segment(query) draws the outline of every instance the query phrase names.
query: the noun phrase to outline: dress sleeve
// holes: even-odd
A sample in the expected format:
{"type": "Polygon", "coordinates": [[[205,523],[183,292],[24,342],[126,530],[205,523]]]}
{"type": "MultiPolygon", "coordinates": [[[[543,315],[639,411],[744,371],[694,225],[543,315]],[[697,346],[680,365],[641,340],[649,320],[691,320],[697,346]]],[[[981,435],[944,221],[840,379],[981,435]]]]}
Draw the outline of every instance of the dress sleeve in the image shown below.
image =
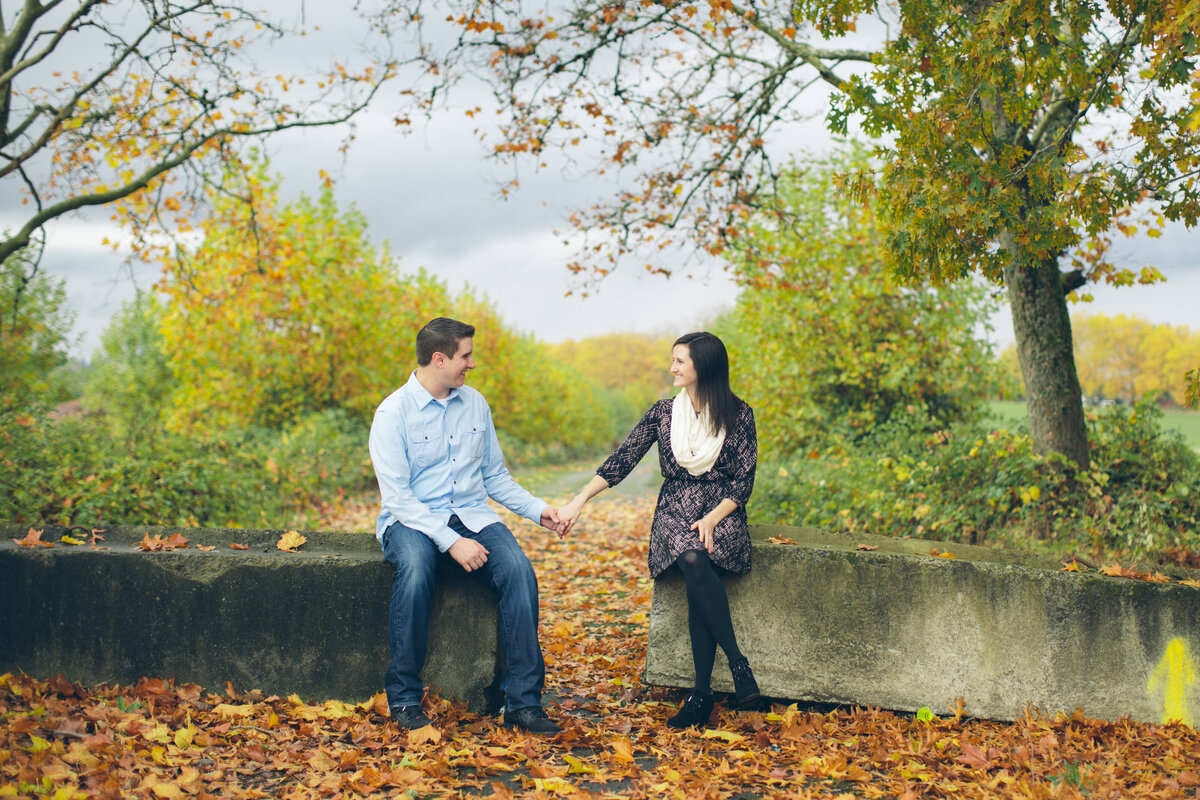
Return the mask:
{"type": "Polygon", "coordinates": [[[730,494],[729,498],[744,508],[749,501],[754,485],[757,462],[757,436],[753,412],[748,404],[743,406],[737,421],[737,426],[732,444],[735,448],[733,455],[733,476],[729,483],[730,494]]]}
{"type": "Polygon", "coordinates": [[[657,433],[663,400],[650,408],[622,443],[597,470],[596,474],[603,478],[611,487],[617,485],[634,469],[657,439],[657,433]]]}

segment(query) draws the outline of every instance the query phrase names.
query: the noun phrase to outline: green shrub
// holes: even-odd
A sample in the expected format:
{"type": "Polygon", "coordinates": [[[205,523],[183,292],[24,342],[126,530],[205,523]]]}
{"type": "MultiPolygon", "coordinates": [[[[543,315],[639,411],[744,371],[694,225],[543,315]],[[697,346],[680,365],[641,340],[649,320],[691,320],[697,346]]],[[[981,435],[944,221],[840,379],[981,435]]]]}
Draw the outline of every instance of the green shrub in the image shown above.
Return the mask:
{"type": "Polygon", "coordinates": [[[1161,410],[1149,402],[1131,409],[1113,408],[1089,416],[1092,466],[1082,473],[1060,456],[1037,454],[1024,428],[994,430],[968,422],[930,435],[913,415],[878,428],[870,437],[851,443],[841,441],[761,464],[751,512],[756,521],[792,524],[978,544],[993,544],[1059,552],[1089,552],[1099,558],[1117,556],[1158,557],[1170,547],[1200,547],[1200,460],[1177,433],[1160,429],[1161,410]]]}
{"type": "Polygon", "coordinates": [[[375,485],[366,447],[367,429],[339,410],[311,415],[285,431],[237,430],[219,433],[204,442],[168,432],[133,450],[111,435],[108,422],[100,415],[82,415],[54,421],[42,416],[7,414],[0,417],[0,461],[5,491],[0,501],[0,519],[19,524],[108,525],[163,525],[237,527],[291,527],[313,518],[314,511],[347,492],[361,492],[375,485]]]}

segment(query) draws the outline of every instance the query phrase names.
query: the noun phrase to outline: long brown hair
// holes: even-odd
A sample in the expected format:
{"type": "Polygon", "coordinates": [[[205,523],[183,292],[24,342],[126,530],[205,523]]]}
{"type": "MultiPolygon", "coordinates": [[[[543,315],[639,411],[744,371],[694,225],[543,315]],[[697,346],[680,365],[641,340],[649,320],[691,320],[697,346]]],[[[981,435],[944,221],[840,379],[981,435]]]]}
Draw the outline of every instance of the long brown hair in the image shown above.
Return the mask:
{"type": "Polygon", "coordinates": [[[688,346],[690,357],[697,374],[697,381],[694,398],[701,411],[707,411],[715,433],[724,432],[728,434],[735,426],[739,410],[739,399],[732,391],[729,384],[729,364],[727,351],[722,341],[712,333],[702,331],[683,334],[673,344],[688,346]]]}

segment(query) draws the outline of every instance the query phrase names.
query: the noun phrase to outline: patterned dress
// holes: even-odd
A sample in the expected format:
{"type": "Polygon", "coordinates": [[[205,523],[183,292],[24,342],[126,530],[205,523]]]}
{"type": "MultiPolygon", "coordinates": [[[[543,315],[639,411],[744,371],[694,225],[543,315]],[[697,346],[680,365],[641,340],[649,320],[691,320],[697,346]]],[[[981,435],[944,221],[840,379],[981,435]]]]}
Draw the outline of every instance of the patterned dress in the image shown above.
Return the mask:
{"type": "Polygon", "coordinates": [[[753,412],[749,405],[741,401],[736,424],[727,434],[714,466],[703,475],[693,476],[675,460],[671,446],[672,399],[663,399],[654,404],[625,440],[596,471],[611,486],[615,486],[629,474],[654,443],[658,444],[660,467],[664,480],[659,495],[651,529],[648,564],[651,577],[659,577],[684,551],[704,549],[697,532],[689,527],[726,498],[736,501],[738,507],[714,528],[712,562],[731,573],[748,573],[751,563],[751,548],[745,507],[753,490],[757,460],[757,440],[753,412]]]}

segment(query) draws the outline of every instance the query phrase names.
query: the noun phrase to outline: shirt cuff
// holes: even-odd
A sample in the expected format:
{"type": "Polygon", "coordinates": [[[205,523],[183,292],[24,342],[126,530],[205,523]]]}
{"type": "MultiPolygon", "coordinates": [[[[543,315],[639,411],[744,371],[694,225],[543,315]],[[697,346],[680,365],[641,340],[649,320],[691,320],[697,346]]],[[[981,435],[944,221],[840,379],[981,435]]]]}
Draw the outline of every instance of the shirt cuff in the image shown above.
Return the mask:
{"type": "Polygon", "coordinates": [[[526,517],[535,523],[540,525],[542,512],[549,507],[548,503],[537,498],[531,506],[532,513],[526,517]]]}
{"type": "Polygon", "coordinates": [[[441,553],[446,553],[455,542],[462,538],[459,534],[449,527],[445,526],[433,532],[427,534],[441,553]]]}

